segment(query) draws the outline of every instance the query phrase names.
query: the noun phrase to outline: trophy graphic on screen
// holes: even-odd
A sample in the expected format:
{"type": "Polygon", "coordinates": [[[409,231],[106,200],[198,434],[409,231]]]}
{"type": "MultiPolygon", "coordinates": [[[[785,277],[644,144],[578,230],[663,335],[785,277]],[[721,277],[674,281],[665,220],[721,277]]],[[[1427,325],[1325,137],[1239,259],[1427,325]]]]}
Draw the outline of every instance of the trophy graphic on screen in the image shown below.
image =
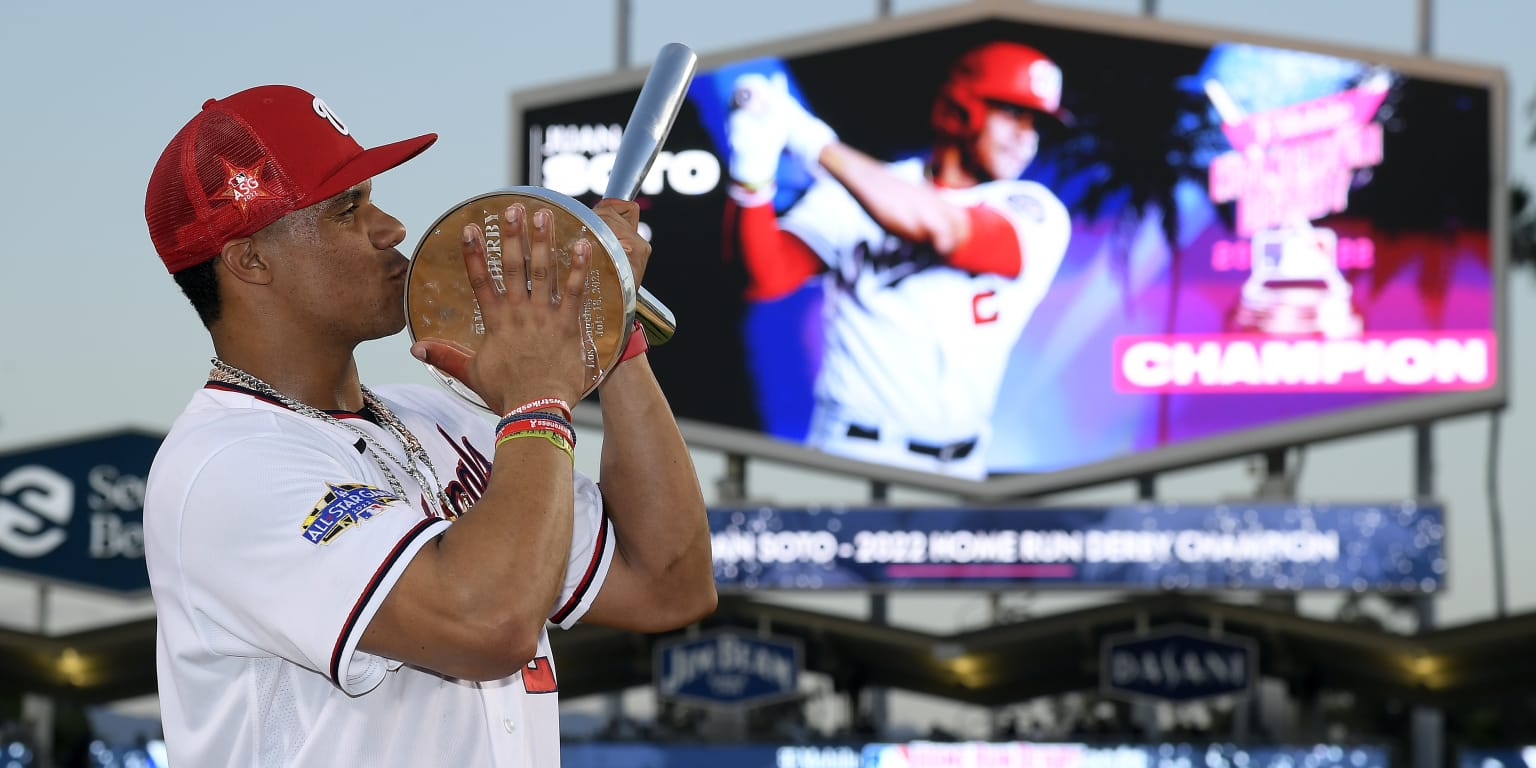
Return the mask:
{"type": "Polygon", "coordinates": [[[1231,330],[1239,332],[1316,335],[1332,338],[1358,336],[1363,330],[1363,317],[1352,301],[1353,289],[1340,272],[1338,235],[1330,228],[1314,226],[1312,221],[1345,209],[1352,171],[1381,162],[1381,127],[1370,124],[1391,82],[1386,72],[1375,70],[1354,88],[1252,113],[1241,107],[1217,78],[1207,78],[1202,85],[1221,121],[1221,129],[1234,148],[1211,163],[1212,202],[1236,201],[1238,234],[1249,236],[1250,270],[1228,322],[1231,330]],[[1316,179],[1329,178],[1335,186],[1330,190],[1316,179]]]}
{"type": "Polygon", "coordinates": [[[1300,224],[1286,228],[1263,230],[1255,233],[1251,245],[1251,273],[1242,286],[1238,303],[1231,317],[1232,330],[1242,332],[1320,335],[1331,338],[1357,336],[1363,329],[1362,316],[1352,303],[1352,288],[1338,269],[1336,232],[1328,228],[1300,224]]]}

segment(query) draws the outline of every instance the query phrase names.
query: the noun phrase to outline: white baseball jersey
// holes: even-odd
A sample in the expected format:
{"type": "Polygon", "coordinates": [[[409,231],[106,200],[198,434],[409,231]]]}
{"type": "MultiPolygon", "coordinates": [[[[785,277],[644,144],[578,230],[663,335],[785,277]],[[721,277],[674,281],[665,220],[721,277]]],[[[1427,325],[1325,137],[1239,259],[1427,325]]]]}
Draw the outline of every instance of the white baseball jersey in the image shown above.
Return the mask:
{"type": "MultiPolygon", "coordinates": [[[[399,499],[363,443],[353,432],[297,413],[254,393],[212,382],[197,394],[167,435],[151,469],[144,508],[147,561],[158,621],[157,658],[162,719],[172,766],[551,766],[559,764],[558,681],[546,634],[541,631],[536,659],[517,676],[484,684],[454,680],[356,649],[363,631],[414,554],[449,526],[459,511],[429,505],[410,476],[391,463],[409,498],[399,499]]],[[[466,508],[483,493],[494,452],[494,424],[444,391],[405,385],[376,392],[425,447],[453,504],[466,508]]],[[[583,616],[604,582],[613,552],[613,535],[594,482],[577,475],[574,530],[564,586],[549,621],[567,629],[583,616]]],[[[398,439],[366,418],[338,413],[397,455],[398,439]]]]}
{"type": "MultiPolygon", "coordinates": [[[[971,476],[985,476],[984,447],[990,431],[989,422],[1013,346],[1055,277],[1070,238],[1070,215],[1048,188],[1030,181],[996,181],[964,189],[941,189],[942,196],[961,206],[985,205],[1004,215],[1014,227],[1024,264],[1018,277],[971,273],[948,265],[930,245],[908,242],[883,229],[839,182],[824,177],[781,220],[781,228],[801,238],[829,267],[824,319],[827,337],[816,389],[817,407],[810,440],[827,451],[898,465],[971,476]],[[961,457],[942,452],[973,442],[961,457]]],[[[914,159],[890,165],[897,176],[923,182],[923,161],[914,159]]]]}

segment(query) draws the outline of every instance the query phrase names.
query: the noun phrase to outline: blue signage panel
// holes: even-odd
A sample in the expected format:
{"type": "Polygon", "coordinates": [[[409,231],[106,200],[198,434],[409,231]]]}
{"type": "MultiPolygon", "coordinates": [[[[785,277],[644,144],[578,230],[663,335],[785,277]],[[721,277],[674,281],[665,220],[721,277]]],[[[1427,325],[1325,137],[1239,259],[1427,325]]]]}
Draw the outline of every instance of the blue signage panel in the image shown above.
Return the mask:
{"type": "Polygon", "coordinates": [[[655,652],[655,677],[659,695],[665,698],[691,700],[703,703],[728,705],[766,703],[795,696],[802,655],[800,645],[794,639],[764,637],[732,629],[708,631],[694,638],[680,638],[658,642],[655,652]]]}
{"type": "Polygon", "coordinates": [[[1094,768],[1105,766],[1120,768],[1160,768],[1164,766],[1202,766],[1206,768],[1292,768],[1297,765],[1315,768],[1388,768],[1390,763],[1387,751],[1380,747],[1327,745],[1305,746],[1256,746],[1224,744],[1172,744],[1103,746],[1068,743],[1005,742],[1001,743],[966,742],[961,743],[909,742],[904,744],[867,744],[862,751],[862,768],[951,768],[955,766],[986,766],[1000,768],[1032,768],[1036,766],[1052,766],[1056,768],[1094,768]]]}
{"type": "Polygon", "coordinates": [[[1101,689],[1106,693],[1131,698],[1146,698],[1179,702],[1226,695],[1248,694],[1259,669],[1257,645],[1248,638],[1230,635],[1219,637],[1194,627],[1164,626],[1143,634],[1128,633],[1106,637],[1102,646],[1100,672],[1101,689]]]}
{"type": "Polygon", "coordinates": [[[716,583],[721,590],[990,586],[1083,586],[1159,590],[1179,589],[1334,590],[1430,593],[1443,588],[1446,570],[1443,515],[1440,506],[1406,501],[1376,504],[1273,503],[1181,504],[1146,503],[1096,507],[976,508],[724,508],[709,510],[716,583]]]}
{"type": "Polygon", "coordinates": [[[124,592],[144,591],[150,586],[144,559],[143,506],[146,478],[162,436],[128,431],[0,456],[0,568],[54,581],[124,592]]]}
{"type": "Polygon", "coordinates": [[[1337,745],[1285,746],[1169,743],[1159,744],[1090,745],[1079,743],[982,742],[921,742],[879,743],[861,745],[683,744],[627,743],[562,743],[561,764],[567,768],[769,768],[954,768],[958,766],[986,766],[990,768],[1106,768],[1158,768],[1162,766],[1199,766],[1206,768],[1390,768],[1387,749],[1363,745],[1337,745]]]}
{"type": "Polygon", "coordinates": [[[782,745],[760,744],[720,745],[633,743],[582,743],[562,742],[561,747],[561,765],[565,768],[719,768],[724,765],[733,768],[862,768],[860,745],[782,745]]]}
{"type": "Polygon", "coordinates": [[[1536,763],[1536,746],[1527,745],[1498,748],[1465,748],[1458,751],[1456,757],[1456,768],[1528,768],[1536,763]]]}

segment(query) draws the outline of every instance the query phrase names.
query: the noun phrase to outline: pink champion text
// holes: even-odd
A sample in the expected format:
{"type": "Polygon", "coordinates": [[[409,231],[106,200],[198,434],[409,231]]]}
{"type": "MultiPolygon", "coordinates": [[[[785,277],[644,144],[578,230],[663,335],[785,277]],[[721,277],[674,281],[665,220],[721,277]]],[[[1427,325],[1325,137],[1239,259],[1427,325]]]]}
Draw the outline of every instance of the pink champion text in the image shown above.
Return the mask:
{"type": "Polygon", "coordinates": [[[1469,390],[1491,387],[1496,379],[1496,338],[1484,330],[1405,333],[1376,333],[1341,339],[1233,334],[1149,336],[1125,336],[1115,339],[1115,389],[1127,393],[1168,392],[1233,392],[1410,391],[1469,390]]]}

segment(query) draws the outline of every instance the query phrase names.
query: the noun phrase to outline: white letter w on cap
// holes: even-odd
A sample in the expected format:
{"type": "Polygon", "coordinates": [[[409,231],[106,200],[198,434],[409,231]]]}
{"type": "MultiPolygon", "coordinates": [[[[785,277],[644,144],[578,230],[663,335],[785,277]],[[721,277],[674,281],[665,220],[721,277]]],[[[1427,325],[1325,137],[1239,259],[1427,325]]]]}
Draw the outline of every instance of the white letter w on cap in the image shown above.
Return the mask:
{"type": "Polygon", "coordinates": [[[320,116],[326,119],[337,131],[343,135],[350,135],[348,128],[341,121],[331,110],[323,100],[317,96],[313,100],[312,105],[315,112],[320,116]]]}

